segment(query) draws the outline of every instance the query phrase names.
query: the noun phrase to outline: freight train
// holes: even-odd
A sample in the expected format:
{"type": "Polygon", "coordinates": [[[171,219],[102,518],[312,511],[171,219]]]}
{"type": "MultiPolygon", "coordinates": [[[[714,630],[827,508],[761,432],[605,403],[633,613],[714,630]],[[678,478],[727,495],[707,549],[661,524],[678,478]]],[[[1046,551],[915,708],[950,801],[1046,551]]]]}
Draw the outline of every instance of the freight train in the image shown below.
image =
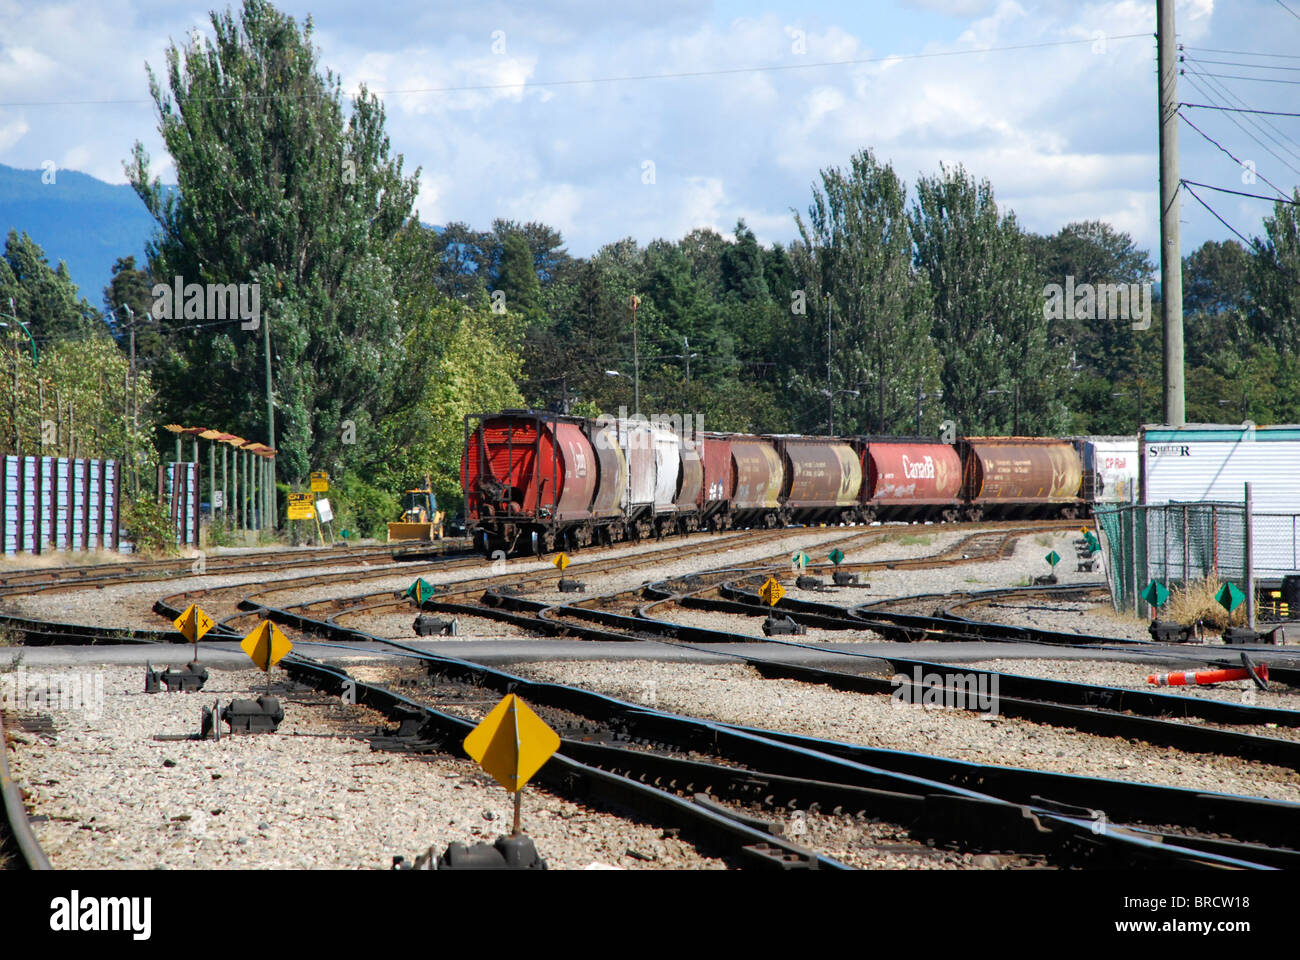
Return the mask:
{"type": "Polygon", "coordinates": [[[1137,472],[1137,438],[962,437],[951,443],[922,438],[755,435],[690,430],[674,418],[591,419],[529,410],[467,415],[461,472],[468,534],[486,555],[496,551],[536,553],[704,530],[791,525],[1085,516],[1093,502],[1126,502],[1132,498],[1137,472]]]}

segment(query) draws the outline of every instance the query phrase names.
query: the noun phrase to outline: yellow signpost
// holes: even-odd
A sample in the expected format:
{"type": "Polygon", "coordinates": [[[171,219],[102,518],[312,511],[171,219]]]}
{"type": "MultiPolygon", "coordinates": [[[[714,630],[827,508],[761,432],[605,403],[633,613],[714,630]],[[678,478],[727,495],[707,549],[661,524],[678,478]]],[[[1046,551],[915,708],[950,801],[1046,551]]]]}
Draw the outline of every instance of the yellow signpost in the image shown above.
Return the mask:
{"type": "Polygon", "coordinates": [[[513,834],[520,833],[521,797],[522,788],[560,747],[560,736],[515,695],[509,693],[464,740],[463,745],[468,755],[474,760],[505,789],[515,794],[515,805],[513,834]]]}
{"type": "Polygon", "coordinates": [[[195,645],[195,658],[194,662],[198,663],[198,641],[215,626],[214,622],[209,615],[195,604],[190,604],[173,623],[176,628],[187,640],[195,645]]]}
{"type": "Polygon", "coordinates": [[[327,493],[329,490],[329,480],[328,473],[324,471],[315,471],[310,473],[310,490],[314,493],[327,493]]]}
{"type": "Polygon", "coordinates": [[[553,563],[562,573],[570,563],[570,559],[566,553],[561,552],[554,558],[553,563]]]}
{"type": "Polygon", "coordinates": [[[292,650],[292,645],[275,624],[267,620],[263,620],[241,642],[241,647],[259,669],[269,673],[270,668],[292,650]]]}
{"type": "Polygon", "coordinates": [[[785,596],[785,591],[778,581],[773,577],[769,577],[759,589],[759,595],[770,607],[774,607],[779,600],[785,596]]]}

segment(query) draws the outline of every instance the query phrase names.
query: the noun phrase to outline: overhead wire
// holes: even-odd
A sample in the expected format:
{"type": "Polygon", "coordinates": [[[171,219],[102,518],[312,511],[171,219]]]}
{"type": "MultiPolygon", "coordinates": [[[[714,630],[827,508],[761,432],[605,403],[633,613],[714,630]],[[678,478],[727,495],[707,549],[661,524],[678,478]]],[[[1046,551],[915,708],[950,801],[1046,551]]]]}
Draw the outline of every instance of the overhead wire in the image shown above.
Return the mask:
{"type": "MultiPolygon", "coordinates": [[[[780,72],[838,66],[851,66],[945,58],[1096,43],[1095,38],[1090,37],[1001,46],[800,63],[757,65],[707,70],[527,81],[366,91],[375,96],[467,92],[583,85],[669,79],[685,79],[753,73],[780,72]]],[[[126,98],[122,99],[28,101],[0,102],[0,107],[40,107],[85,105],[152,104],[153,99],[126,98]]],[[[275,99],[312,99],[328,95],[329,91],[292,96],[279,91],[274,94],[207,97],[195,97],[186,102],[248,102],[275,99]]],[[[1149,31],[1108,37],[1107,41],[1114,41],[1150,37],[1149,31]]]]}
{"type": "MultiPolygon", "coordinates": [[[[1232,90],[1193,66],[1192,75],[1184,74],[1192,84],[1213,102],[1235,104],[1242,107],[1249,107],[1247,103],[1232,90]],[[1206,85],[1220,92],[1217,98],[1198,83],[1192,77],[1200,77],[1206,80],[1206,85]]],[[[1296,147],[1300,147],[1300,143],[1267,118],[1255,120],[1256,114],[1244,114],[1243,119],[1285,150],[1292,151],[1280,142],[1279,137],[1287,141],[1296,147]],[[1264,127],[1272,131],[1276,136],[1265,132],[1264,127]]],[[[1184,62],[1195,64],[1194,60],[1184,62]]]]}

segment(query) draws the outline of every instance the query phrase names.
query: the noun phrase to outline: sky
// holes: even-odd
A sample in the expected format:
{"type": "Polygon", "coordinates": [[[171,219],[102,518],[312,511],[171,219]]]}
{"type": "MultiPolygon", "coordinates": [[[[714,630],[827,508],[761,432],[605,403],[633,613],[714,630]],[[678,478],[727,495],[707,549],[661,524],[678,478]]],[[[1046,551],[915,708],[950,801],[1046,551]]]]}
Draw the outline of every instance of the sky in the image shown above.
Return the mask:
{"type": "MultiPolygon", "coordinates": [[[[462,221],[485,230],[494,218],[545,222],[561,231],[572,254],[585,256],[622,237],[675,239],[700,226],[730,234],[742,217],[765,244],[796,237],[793,210],[806,211],[818,173],[869,147],[908,183],[957,163],[992,183],[1000,208],[1012,209],[1025,229],[1051,234],[1071,221],[1101,219],[1128,233],[1155,258],[1158,236],[1155,1],[867,0],[840,2],[534,0],[529,3],[281,0],[277,6],[301,22],[311,15],[320,59],[353,92],[363,83],[383,98],[392,148],[419,177],[418,214],[427,223],[462,221]]],[[[194,30],[211,37],[208,1],[90,0],[71,2],[0,2],[0,163],[31,169],[49,162],[119,184],[133,142],[143,141],[163,182],[175,182],[148,92],[146,64],[161,72],[169,42],[186,43],[194,30]]],[[[1180,101],[1295,112],[1300,101],[1300,0],[1189,0],[1177,3],[1178,37],[1192,61],[1180,81],[1180,101]]],[[[1268,180],[1289,194],[1300,182],[1300,119],[1185,108],[1185,115],[1224,151],[1182,122],[1179,159],[1184,179],[1274,196],[1268,180]]],[[[1196,189],[1224,220],[1248,236],[1259,236],[1271,203],[1196,189]]],[[[1181,216],[1183,253],[1233,234],[1184,192],[1181,216]]]]}

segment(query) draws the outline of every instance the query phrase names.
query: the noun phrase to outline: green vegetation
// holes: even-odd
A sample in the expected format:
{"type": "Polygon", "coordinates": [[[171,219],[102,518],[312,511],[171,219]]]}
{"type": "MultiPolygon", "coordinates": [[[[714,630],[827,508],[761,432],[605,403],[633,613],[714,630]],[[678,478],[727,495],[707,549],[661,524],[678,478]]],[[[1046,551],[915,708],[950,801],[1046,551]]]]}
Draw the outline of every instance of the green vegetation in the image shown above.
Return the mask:
{"type": "MultiPolygon", "coordinates": [[[[318,63],[310,20],[301,25],[263,0],[246,0],[239,11],[211,14],[215,38],[167,47],[165,69],[147,72],[160,135],[177,169],[178,188],[163,188],[139,142],[125,164],[128,178],[159,227],[145,263],[119,259],[104,298],[118,322],[113,331],[26,234],[10,233],[0,265],[0,311],[9,298],[41,342],[40,364],[32,364],[24,337],[11,327],[0,340],[0,359],[19,385],[10,403],[0,403],[0,444],[6,451],[40,449],[42,420],[57,424],[52,452],[141,458],[142,477],[172,445],[163,423],[207,425],[267,440],[265,377],[269,329],[280,483],[304,490],[308,470],[329,470],[337,528],[381,537],[403,491],[430,476],[442,507],[455,513],[464,415],[518,405],[594,414],[632,407],[634,293],[642,411],[698,414],[705,429],[769,432],[845,433],[936,434],[945,419],[965,434],[1026,433],[1130,433],[1160,411],[1159,301],[1147,330],[1134,330],[1129,319],[1048,320],[1044,309],[1047,284],[1142,284],[1154,279],[1150,255],[1105,222],[1071,223],[1048,237],[1027,233],[989,184],[956,165],[921,177],[911,187],[865,145],[841,166],[813,172],[808,207],[793,217],[794,242],[764,246],[742,219],[729,236],[698,228],[677,239],[614,239],[587,258],[570,256],[555,228],[498,219],[485,231],[460,222],[429,230],[412,213],[418,177],[389,146],[382,103],[363,88],[349,101],[332,71],[318,63]],[[154,283],[259,284],[261,315],[254,329],[236,319],[152,316],[154,283]],[[125,315],[135,319],[141,430],[129,431],[125,315]]],[[[1300,244],[1296,207],[1278,202],[1257,244],[1207,243],[1185,261],[1188,421],[1300,422],[1300,244]]],[[[928,534],[899,542],[933,543],[928,534]]]]}
{"type": "Polygon", "coordinates": [[[176,533],[170,517],[164,506],[156,502],[153,497],[147,495],[122,501],[122,520],[127,539],[133,544],[136,553],[156,553],[175,554],[177,550],[176,533]]]}

